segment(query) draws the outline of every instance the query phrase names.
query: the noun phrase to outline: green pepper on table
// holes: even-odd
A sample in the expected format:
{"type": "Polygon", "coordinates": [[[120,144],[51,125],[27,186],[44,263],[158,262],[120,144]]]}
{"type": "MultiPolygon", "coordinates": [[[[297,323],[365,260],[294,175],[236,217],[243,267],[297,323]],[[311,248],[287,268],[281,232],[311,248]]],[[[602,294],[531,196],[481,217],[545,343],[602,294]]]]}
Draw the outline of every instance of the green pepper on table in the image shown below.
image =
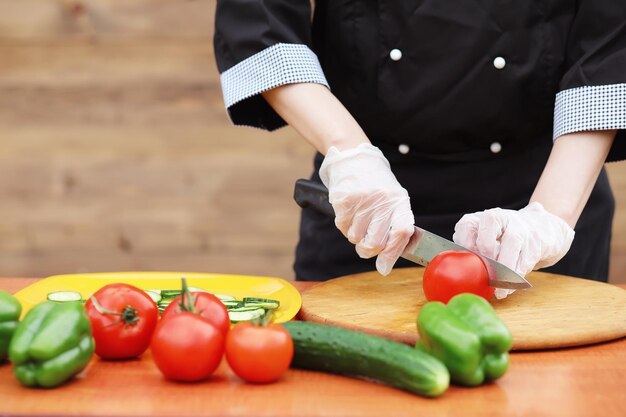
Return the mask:
{"type": "Polygon", "coordinates": [[[4,362],[8,357],[8,351],[9,345],[18,323],[21,312],[21,305],[17,299],[7,292],[0,290],[0,363],[4,362]]]}
{"type": "Polygon", "coordinates": [[[417,343],[417,348],[440,359],[449,370],[452,381],[460,385],[475,386],[501,377],[508,369],[509,361],[508,352],[512,345],[512,337],[507,327],[497,315],[492,307],[485,299],[465,292],[454,297],[446,305],[440,302],[430,302],[425,304],[416,320],[420,338],[417,343]]]}
{"type": "Polygon", "coordinates": [[[17,379],[24,385],[30,387],[44,387],[48,388],[58,386],[84,369],[94,352],[94,341],[92,336],[90,323],[81,302],[58,303],[47,301],[36,306],[27,313],[23,321],[19,323],[9,347],[9,357],[14,367],[14,373],[17,379]]]}

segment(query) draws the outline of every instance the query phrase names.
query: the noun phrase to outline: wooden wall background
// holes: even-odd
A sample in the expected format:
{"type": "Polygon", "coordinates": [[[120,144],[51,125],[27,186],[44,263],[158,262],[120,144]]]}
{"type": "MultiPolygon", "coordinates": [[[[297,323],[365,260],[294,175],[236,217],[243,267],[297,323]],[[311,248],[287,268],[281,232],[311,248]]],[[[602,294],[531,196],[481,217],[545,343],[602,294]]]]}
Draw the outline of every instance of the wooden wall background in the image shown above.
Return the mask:
{"type": "MultiPolygon", "coordinates": [[[[291,266],[298,225],[298,211],[291,198],[294,179],[310,174],[312,150],[289,127],[271,135],[260,130],[232,127],[224,112],[213,55],[212,32],[215,0],[0,0],[0,275],[43,276],[60,273],[120,270],[183,270],[268,275],[292,278],[291,266]]],[[[626,164],[614,164],[609,167],[619,206],[615,225],[611,278],[614,283],[626,281],[626,164]]]]}

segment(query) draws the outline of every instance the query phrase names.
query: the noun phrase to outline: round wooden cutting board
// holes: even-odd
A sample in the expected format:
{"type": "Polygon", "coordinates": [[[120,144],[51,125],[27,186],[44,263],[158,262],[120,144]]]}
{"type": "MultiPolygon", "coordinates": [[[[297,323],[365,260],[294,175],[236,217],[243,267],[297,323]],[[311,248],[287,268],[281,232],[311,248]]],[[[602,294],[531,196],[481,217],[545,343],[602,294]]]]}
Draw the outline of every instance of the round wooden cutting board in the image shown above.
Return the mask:
{"type": "MultiPolygon", "coordinates": [[[[534,287],[524,290],[519,290],[503,300],[493,300],[492,305],[509,328],[513,336],[513,350],[521,350],[555,348],[589,344],[626,337],[626,290],[607,284],[576,278],[533,271],[527,278],[534,287]]],[[[300,315],[303,320],[339,326],[382,336],[413,345],[417,340],[416,318],[422,305],[426,302],[422,289],[422,278],[423,268],[396,269],[387,277],[371,272],[337,278],[315,286],[304,293],[300,315]]]]}

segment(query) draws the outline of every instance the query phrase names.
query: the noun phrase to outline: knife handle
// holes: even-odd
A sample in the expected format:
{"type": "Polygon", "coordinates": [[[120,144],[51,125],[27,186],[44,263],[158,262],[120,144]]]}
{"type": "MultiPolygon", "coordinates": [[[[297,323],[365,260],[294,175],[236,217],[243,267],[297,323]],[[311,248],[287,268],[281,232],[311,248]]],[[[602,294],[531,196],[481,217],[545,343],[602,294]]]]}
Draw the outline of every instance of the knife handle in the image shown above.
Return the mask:
{"type": "Polygon", "coordinates": [[[334,218],[335,216],[334,210],[328,199],[328,189],[322,184],[310,180],[302,179],[298,179],[295,184],[294,193],[294,199],[299,206],[303,208],[311,208],[329,217],[334,218]]]}

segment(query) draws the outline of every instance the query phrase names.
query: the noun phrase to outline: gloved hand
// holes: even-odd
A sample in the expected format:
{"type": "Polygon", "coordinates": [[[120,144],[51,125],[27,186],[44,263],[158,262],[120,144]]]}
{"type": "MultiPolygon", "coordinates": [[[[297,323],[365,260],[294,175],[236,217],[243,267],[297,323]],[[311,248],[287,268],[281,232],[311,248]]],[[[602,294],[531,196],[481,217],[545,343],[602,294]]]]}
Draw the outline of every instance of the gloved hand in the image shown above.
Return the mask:
{"type": "MultiPolygon", "coordinates": [[[[540,203],[534,201],[520,211],[496,208],[463,216],[456,225],[453,240],[466,248],[498,261],[524,276],[533,270],[553,265],[561,259],[568,251],[574,238],[575,231],[561,218],[546,211],[540,203]]],[[[514,290],[496,289],[496,298],[504,298],[514,290]]]]}
{"type": "Polygon", "coordinates": [[[329,191],[329,200],[335,211],[335,224],[351,243],[355,244],[358,255],[363,258],[377,257],[376,268],[383,275],[387,275],[405,248],[413,233],[414,219],[407,191],[399,184],[391,170],[389,163],[380,150],[371,144],[362,144],[354,148],[340,151],[333,147],[329,149],[320,169],[320,178],[329,191]]]}

